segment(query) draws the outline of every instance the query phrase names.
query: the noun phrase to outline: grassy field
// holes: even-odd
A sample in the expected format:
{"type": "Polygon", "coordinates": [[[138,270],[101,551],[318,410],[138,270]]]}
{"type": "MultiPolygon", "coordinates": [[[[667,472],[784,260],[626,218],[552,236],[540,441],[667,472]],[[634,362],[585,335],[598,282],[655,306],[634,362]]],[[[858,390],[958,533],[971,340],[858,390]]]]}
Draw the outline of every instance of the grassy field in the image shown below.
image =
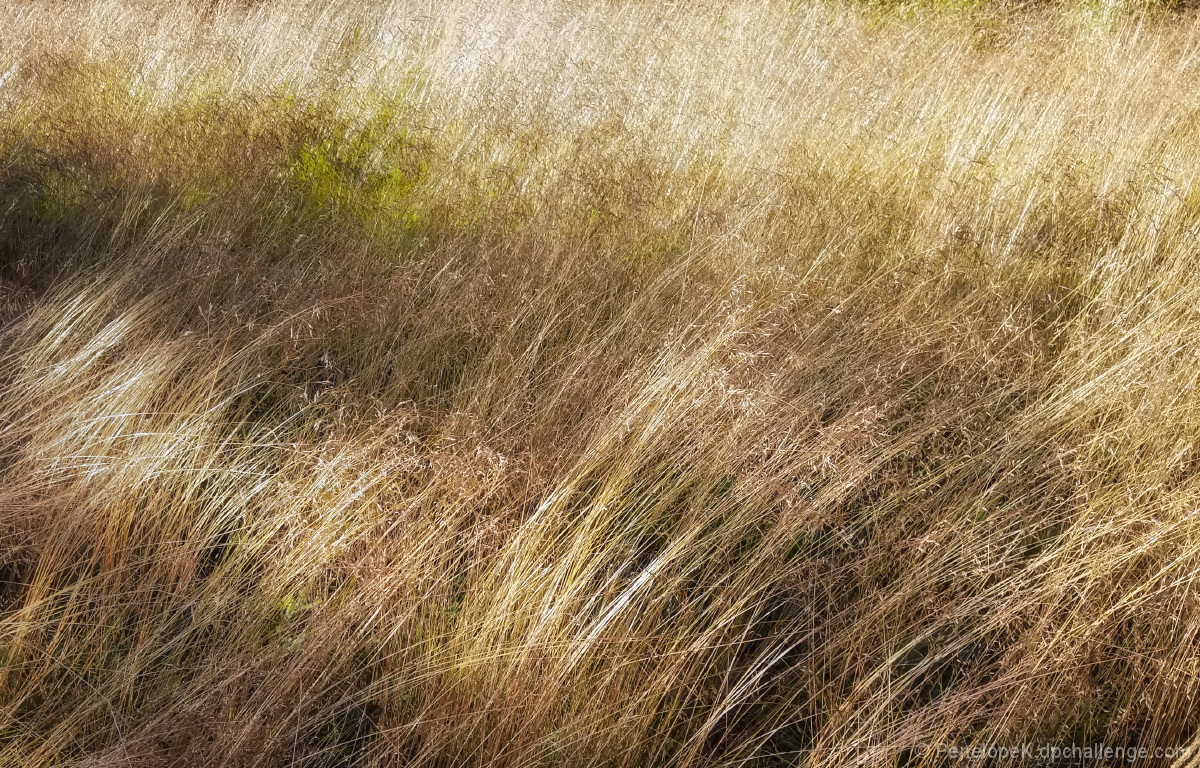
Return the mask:
{"type": "MultiPolygon", "coordinates": [[[[1020,744],[1187,747],[1200,721],[1200,44],[1200,17],[1187,10],[1092,4],[893,6],[841,2],[562,0],[229,3],[29,0],[0,10],[0,766],[506,766],[902,766],[959,764],[938,748],[1020,744]]],[[[1155,753],[1122,764],[1166,765],[1155,753]]]]}

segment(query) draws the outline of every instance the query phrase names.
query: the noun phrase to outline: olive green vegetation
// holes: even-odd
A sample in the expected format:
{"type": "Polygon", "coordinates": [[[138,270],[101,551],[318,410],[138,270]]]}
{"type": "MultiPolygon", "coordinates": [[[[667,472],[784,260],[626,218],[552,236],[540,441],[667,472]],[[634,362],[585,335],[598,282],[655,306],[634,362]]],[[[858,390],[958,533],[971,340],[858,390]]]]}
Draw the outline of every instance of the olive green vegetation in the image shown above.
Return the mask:
{"type": "Polygon", "coordinates": [[[741,766],[950,765],[931,745],[1189,746],[1200,723],[1200,516],[1200,18],[1188,10],[1098,4],[638,3],[573,0],[227,3],[11,3],[0,14],[0,766],[741,766]]]}

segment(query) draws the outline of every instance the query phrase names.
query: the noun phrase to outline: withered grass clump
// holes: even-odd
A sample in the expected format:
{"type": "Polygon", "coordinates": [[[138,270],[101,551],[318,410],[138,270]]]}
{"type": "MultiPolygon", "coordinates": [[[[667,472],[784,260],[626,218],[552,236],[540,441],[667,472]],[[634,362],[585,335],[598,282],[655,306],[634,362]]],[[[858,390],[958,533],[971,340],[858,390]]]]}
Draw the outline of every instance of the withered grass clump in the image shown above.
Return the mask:
{"type": "Polygon", "coordinates": [[[1200,392],[1200,29],[1197,18],[1078,6],[922,10],[755,1],[669,4],[568,0],[243,3],[101,1],[7,3],[0,21],[0,766],[812,766],[949,764],[927,745],[1060,744],[1188,746],[1200,722],[1200,392]]]}

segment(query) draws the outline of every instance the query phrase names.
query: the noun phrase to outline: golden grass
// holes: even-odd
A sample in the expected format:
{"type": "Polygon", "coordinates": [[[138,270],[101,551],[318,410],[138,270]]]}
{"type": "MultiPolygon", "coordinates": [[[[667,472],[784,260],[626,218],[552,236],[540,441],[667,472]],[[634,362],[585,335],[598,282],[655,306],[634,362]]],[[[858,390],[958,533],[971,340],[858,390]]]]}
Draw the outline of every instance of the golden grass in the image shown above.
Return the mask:
{"type": "Polygon", "coordinates": [[[12,3],[0,9],[0,472],[0,766],[838,765],[949,764],[922,745],[1018,743],[1185,746],[1199,726],[1200,468],[1200,20],[1095,6],[884,10],[863,6],[748,1],[665,4],[574,0],[193,4],[102,1],[12,3]]]}

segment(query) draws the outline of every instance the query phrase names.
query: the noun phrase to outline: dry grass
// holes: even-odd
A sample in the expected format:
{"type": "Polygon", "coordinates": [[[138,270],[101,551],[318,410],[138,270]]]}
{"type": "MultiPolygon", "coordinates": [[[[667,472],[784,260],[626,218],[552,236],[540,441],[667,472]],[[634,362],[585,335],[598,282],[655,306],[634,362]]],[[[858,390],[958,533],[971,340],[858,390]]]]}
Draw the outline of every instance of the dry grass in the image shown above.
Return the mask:
{"type": "Polygon", "coordinates": [[[776,2],[644,3],[587,1],[187,4],[104,1],[9,3],[0,12],[0,766],[917,765],[919,745],[1018,742],[1183,746],[1200,726],[1200,593],[1193,592],[1200,551],[1200,20],[1091,7],[910,10],[776,2]]]}

